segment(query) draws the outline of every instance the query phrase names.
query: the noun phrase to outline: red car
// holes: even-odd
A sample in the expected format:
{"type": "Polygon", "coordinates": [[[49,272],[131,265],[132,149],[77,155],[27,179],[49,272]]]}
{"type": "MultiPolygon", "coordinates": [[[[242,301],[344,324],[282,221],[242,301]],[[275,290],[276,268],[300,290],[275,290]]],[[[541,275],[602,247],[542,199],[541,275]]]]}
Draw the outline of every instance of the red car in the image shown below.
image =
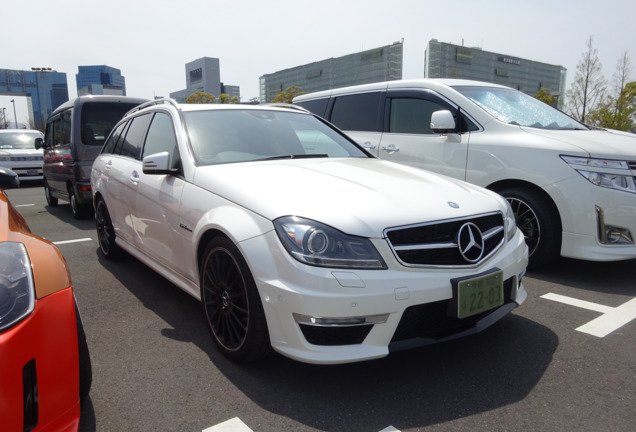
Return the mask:
{"type": "Polygon", "coordinates": [[[80,415],[80,399],[88,394],[92,381],[92,370],[89,352],[69,273],[64,259],[57,247],[48,241],[32,234],[24,219],[10,203],[4,192],[0,188],[0,429],[7,432],[22,431],[78,431],[80,415]]]}

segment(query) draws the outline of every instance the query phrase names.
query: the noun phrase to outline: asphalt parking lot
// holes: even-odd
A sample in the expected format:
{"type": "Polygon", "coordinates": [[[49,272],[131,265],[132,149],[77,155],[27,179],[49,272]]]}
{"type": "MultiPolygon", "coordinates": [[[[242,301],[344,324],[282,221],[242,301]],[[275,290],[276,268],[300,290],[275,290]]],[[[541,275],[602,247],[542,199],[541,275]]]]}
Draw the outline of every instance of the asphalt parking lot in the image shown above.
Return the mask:
{"type": "Polygon", "coordinates": [[[56,242],[69,265],[90,348],[93,365],[93,388],[83,407],[80,431],[185,431],[192,432],[347,431],[565,431],[633,431],[636,424],[636,260],[613,263],[594,263],[562,259],[547,268],[529,273],[523,281],[530,296],[520,308],[488,330],[476,336],[414,350],[395,353],[384,359],[338,366],[318,366],[299,363],[277,355],[247,366],[234,365],[218,353],[208,333],[199,303],[131,257],[113,263],[99,257],[93,219],[74,220],[66,203],[48,209],[41,186],[35,185],[6,191],[35,234],[56,242]]]}

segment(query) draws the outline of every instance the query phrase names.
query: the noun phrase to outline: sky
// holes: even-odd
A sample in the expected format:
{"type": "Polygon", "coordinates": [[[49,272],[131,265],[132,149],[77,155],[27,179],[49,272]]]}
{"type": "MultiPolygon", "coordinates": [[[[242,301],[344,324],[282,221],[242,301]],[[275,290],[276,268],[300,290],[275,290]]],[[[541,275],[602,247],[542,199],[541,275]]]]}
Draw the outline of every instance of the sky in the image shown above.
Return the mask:
{"type": "MultiPolygon", "coordinates": [[[[258,97],[259,76],[285,69],[403,41],[403,79],[422,78],[424,74],[424,53],[431,39],[566,67],[568,71],[566,89],[570,87],[589,37],[593,39],[606,79],[610,82],[619,60],[626,52],[632,64],[632,79],[636,79],[636,3],[632,0],[525,0],[456,0],[452,1],[406,0],[319,0],[231,0],[154,0],[146,2],[130,0],[21,0],[0,12],[0,32],[4,41],[0,56],[0,68],[26,70],[36,67],[48,67],[67,74],[70,98],[77,96],[75,76],[80,65],[106,65],[119,69],[125,78],[128,95],[150,99],[186,88],[185,64],[201,57],[219,58],[222,83],[240,86],[242,102],[258,97]]],[[[0,95],[0,107],[6,107],[7,117],[12,118],[13,105],[0,95]]],[[[16,102],[19,120],[21,115],[16,102]]]]}

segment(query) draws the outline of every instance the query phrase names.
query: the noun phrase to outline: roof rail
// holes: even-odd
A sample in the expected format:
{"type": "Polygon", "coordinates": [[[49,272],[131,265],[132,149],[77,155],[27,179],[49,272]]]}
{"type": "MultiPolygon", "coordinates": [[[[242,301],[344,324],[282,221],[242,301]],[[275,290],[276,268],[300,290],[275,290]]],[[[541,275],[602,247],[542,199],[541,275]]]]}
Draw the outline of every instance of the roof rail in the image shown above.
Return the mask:
{"type": "Polygon", "coordinates": [[[163,104],[169,104],[173,106],[178,109],[179,105],[177,101],[171,98],[162,98],[158,99],[155,99],[139,105],[135,107],[125,114],[128,115],[138,111],[144,108],[151,106],[163,104]]]}
{"type": "Polygon", "coordinates": [[[269,106],[286,108],[293,109],[305,112],[311,114],[311,112],[303,107],[294,104],[278,102],[273,102],[269,103],[261,104],[261,106],[269,106]]]}

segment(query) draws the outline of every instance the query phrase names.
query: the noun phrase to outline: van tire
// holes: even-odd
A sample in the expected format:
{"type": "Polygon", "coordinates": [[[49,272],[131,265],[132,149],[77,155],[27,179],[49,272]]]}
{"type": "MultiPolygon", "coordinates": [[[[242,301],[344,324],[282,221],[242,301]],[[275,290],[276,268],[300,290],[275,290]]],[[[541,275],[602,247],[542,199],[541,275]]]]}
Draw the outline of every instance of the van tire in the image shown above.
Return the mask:
{"type": "Polygon", "coordinates": [[[528,268],[535,269],[552,262],[560,256],[562,232],[560,217],[556,208],[552,202],[540,192],[527,188],[507,188],[496,191],[509,202],[513,210],[518,227],[523,233],[528,246],[529,258],[528,268]]]}
{"type": "Polygon", "coordinates": [[[68,190],[69,200],[73,217],[76,219],[82,219],[86,216],[87,210],[87,206],[79,203],[75,190],[73,186],[69,186],[68,190]]]}
{"type": "Polygon", "coordinates": [[[54,197],[53,196],[50,188],[45,178],[44,181],[44,190],[47,203],[48,207],[56,207],[58,204],[58,198],[54,197]]]}

